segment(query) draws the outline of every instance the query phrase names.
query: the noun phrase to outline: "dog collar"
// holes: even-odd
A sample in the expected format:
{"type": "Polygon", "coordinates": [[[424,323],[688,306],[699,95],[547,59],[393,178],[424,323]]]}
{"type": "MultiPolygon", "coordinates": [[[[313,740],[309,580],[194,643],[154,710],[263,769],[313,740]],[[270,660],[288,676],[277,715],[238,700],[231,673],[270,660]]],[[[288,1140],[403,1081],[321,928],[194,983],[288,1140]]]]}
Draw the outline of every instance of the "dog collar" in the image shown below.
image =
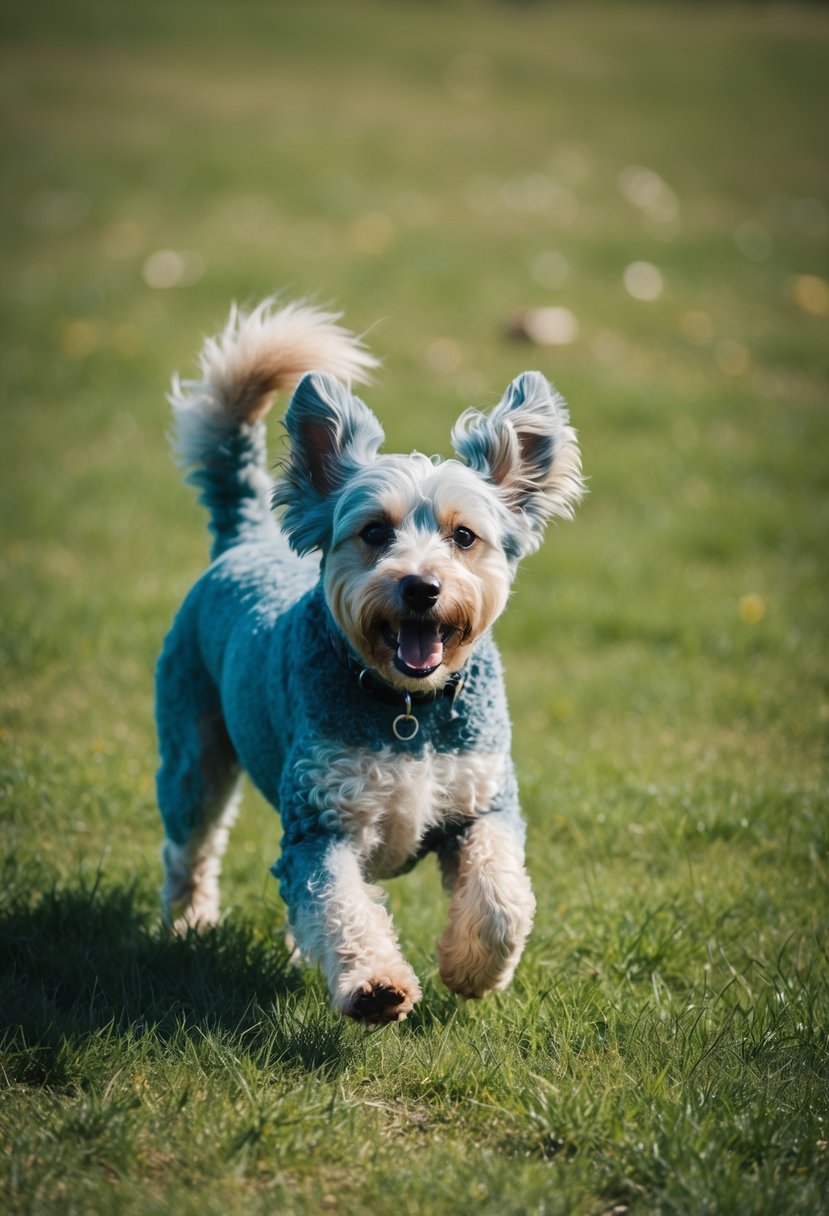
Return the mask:
{"type": "Polygon", "coordinates": [[[394,707],[402,707],[402,711],[392,721],[392,731],[395,737],[402,742],[409,742],[417,736],[420,726],[419,720],[412,711],[412,707],[431,704],[444,699],[454,702],[461,692],[467,676],[463,670],[453,673],[441,688],[414,692],[402,690],[389,684],[352,654],[336,637],[333,631],[329,629],[329,638],[334,649],[344,653],[345,660],[361,691],[375,699],[394,707]]]}
{"type": "Polygon", "coordinates": [[[461,693],[465,680],[465,675],[462,671],[453,673],[441,688],[414,692],[397,689],[385,682],[372,670],[359,664],[349,655],[349,666],[356,673],[358,686],[367,695],[395,707],[402,705],[402,710],[392,722],[392,732],[399,741],[408,742],[415,738],[419,730],[419,720],[412,711],[412,706],[432,704],[443,699],[454,701],[461,693]]]}

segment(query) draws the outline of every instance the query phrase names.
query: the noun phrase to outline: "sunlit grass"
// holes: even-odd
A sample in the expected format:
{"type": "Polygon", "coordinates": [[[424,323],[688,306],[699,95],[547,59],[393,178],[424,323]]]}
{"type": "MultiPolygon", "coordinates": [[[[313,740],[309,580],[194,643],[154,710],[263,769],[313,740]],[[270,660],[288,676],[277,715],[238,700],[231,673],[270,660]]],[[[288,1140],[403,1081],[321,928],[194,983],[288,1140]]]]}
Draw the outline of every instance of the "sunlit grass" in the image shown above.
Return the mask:
{"type": "Polygon", "coordinates": [[[16,10],[1,54],[5,180],[0,229],[4,443],[0,444],[0,792],[4,869],[0,914],[3,1209],[12,1212],[354,1212],[391,1206],[398,1213],[820,1212],[829,1188],[826,783],[827,288],[826,16],[817,6],[555,5],[216,4],[126,5],[85,2],[16,10]],[[464,406],[492,404],[517,371],[539,366],[571,401],[591,491],[574,524],[560,524],[522,571],[498,634],[505,658],[539,918],[511,991],[479,1004],[461,1004],[440,986],[433,957],[445,901],[430,861],[388,888],[404,947],[424,983],[424,999],[402,1027],[369,1036],[331,1015],[320,976],[288,966],[272,864],[280,838],[274,812],[249,790],[224,870],[227,920],[213,937],[171,942],[157,925],[160,832],[153,790],[152,666],[174,610],[207,556],[205,523],[167,454],[165,390],[235,299],[252,302],[277,289],[336,303],[385,363],[366,399],[380,414],[392,448],[447,452],[450,424],[464,406]],[[544,347],[510,337],[536,308],[567,309],[564,344],[544,347]]]}

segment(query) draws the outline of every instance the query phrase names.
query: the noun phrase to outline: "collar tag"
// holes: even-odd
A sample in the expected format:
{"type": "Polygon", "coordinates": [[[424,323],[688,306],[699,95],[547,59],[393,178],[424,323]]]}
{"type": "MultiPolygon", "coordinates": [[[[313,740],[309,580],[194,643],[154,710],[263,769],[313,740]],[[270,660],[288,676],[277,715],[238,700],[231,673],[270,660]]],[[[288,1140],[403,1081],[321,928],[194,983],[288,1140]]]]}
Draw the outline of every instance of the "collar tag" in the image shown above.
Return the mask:
{"type": "Polygon", "coordinates": [[[392,731],[397,739],[404,742],[408,742],[415,738],[419,730],[419,721],[411,710],[412,697],[410,693],[406,692],[404,696],[405,711],[394,719],[392,725],[392,731]]]}

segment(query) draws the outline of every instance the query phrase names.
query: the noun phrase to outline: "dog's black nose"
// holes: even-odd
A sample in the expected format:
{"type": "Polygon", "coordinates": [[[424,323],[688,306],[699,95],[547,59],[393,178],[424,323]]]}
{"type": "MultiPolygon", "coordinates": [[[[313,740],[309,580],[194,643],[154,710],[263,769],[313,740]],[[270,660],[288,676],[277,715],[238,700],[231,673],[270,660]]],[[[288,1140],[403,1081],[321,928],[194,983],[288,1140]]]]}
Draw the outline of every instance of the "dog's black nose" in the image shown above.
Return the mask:
{"type": "Polygon", "coordinates": [[[400,591],[405,605],[414,611],[424,612],[433,607],[438,599],[441,589],[441,582],[433,575],[422,576],[410,575],[400,579],[400,591]]]}

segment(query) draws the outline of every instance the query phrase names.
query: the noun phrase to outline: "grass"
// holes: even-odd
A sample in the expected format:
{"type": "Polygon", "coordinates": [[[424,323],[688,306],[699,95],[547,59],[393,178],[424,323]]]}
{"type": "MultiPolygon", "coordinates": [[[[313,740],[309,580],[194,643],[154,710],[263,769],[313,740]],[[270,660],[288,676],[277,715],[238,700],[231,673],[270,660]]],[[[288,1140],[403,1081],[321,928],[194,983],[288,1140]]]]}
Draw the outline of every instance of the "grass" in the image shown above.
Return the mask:
{"type": "Polygon", "coordinates": [[[47,2],[6,14],[2,58],[3,443],[0,447],[0,813],[2,817],[0,1016],[2,1209],[11,1213],[346,1213],[391,1206],[398,1213],[820,1213],[829,1187],[826,726],[827,344],[827,13],[811,5],[353,3],[124,5],[83,0],[70,8],[47,2]],[[512,990],[480,1004],[462,1004],[440,987],[433,959],[444,903],[430,863],[388,887],[407,953],[424,982],[424,999],[404,1026],[369,1035],[332,1017],[319,976],[288,967],[271,864],[279,844],[274,814],[250,791],[226,861],[226,922],[210,937],[170,942],[157,928],[159,828],[153,790],[152,666],[171,615],[207,555],[205,524],[167,455],[165,387],[236,298],[252,301],[280,287],[339,303],[386,364],[368,399],[382,416],[392,449],[446,450],[449,424],[464,405],[492,403],[517,371],[539,365],[570,399],[592,491],[575,524],[558,526],[522,573],[501,625],[539,915],[512,990]],[[522,346],[505,335],[516,312],[565,305],[580,325],[575,342],[557,348],[522,346]],[[659,268],[663,293],[647,302],[624,290],[624,268],[640,260],[659,268]],[[177,286],[152,287],[152,254],[182,250],[177,286]]]}

